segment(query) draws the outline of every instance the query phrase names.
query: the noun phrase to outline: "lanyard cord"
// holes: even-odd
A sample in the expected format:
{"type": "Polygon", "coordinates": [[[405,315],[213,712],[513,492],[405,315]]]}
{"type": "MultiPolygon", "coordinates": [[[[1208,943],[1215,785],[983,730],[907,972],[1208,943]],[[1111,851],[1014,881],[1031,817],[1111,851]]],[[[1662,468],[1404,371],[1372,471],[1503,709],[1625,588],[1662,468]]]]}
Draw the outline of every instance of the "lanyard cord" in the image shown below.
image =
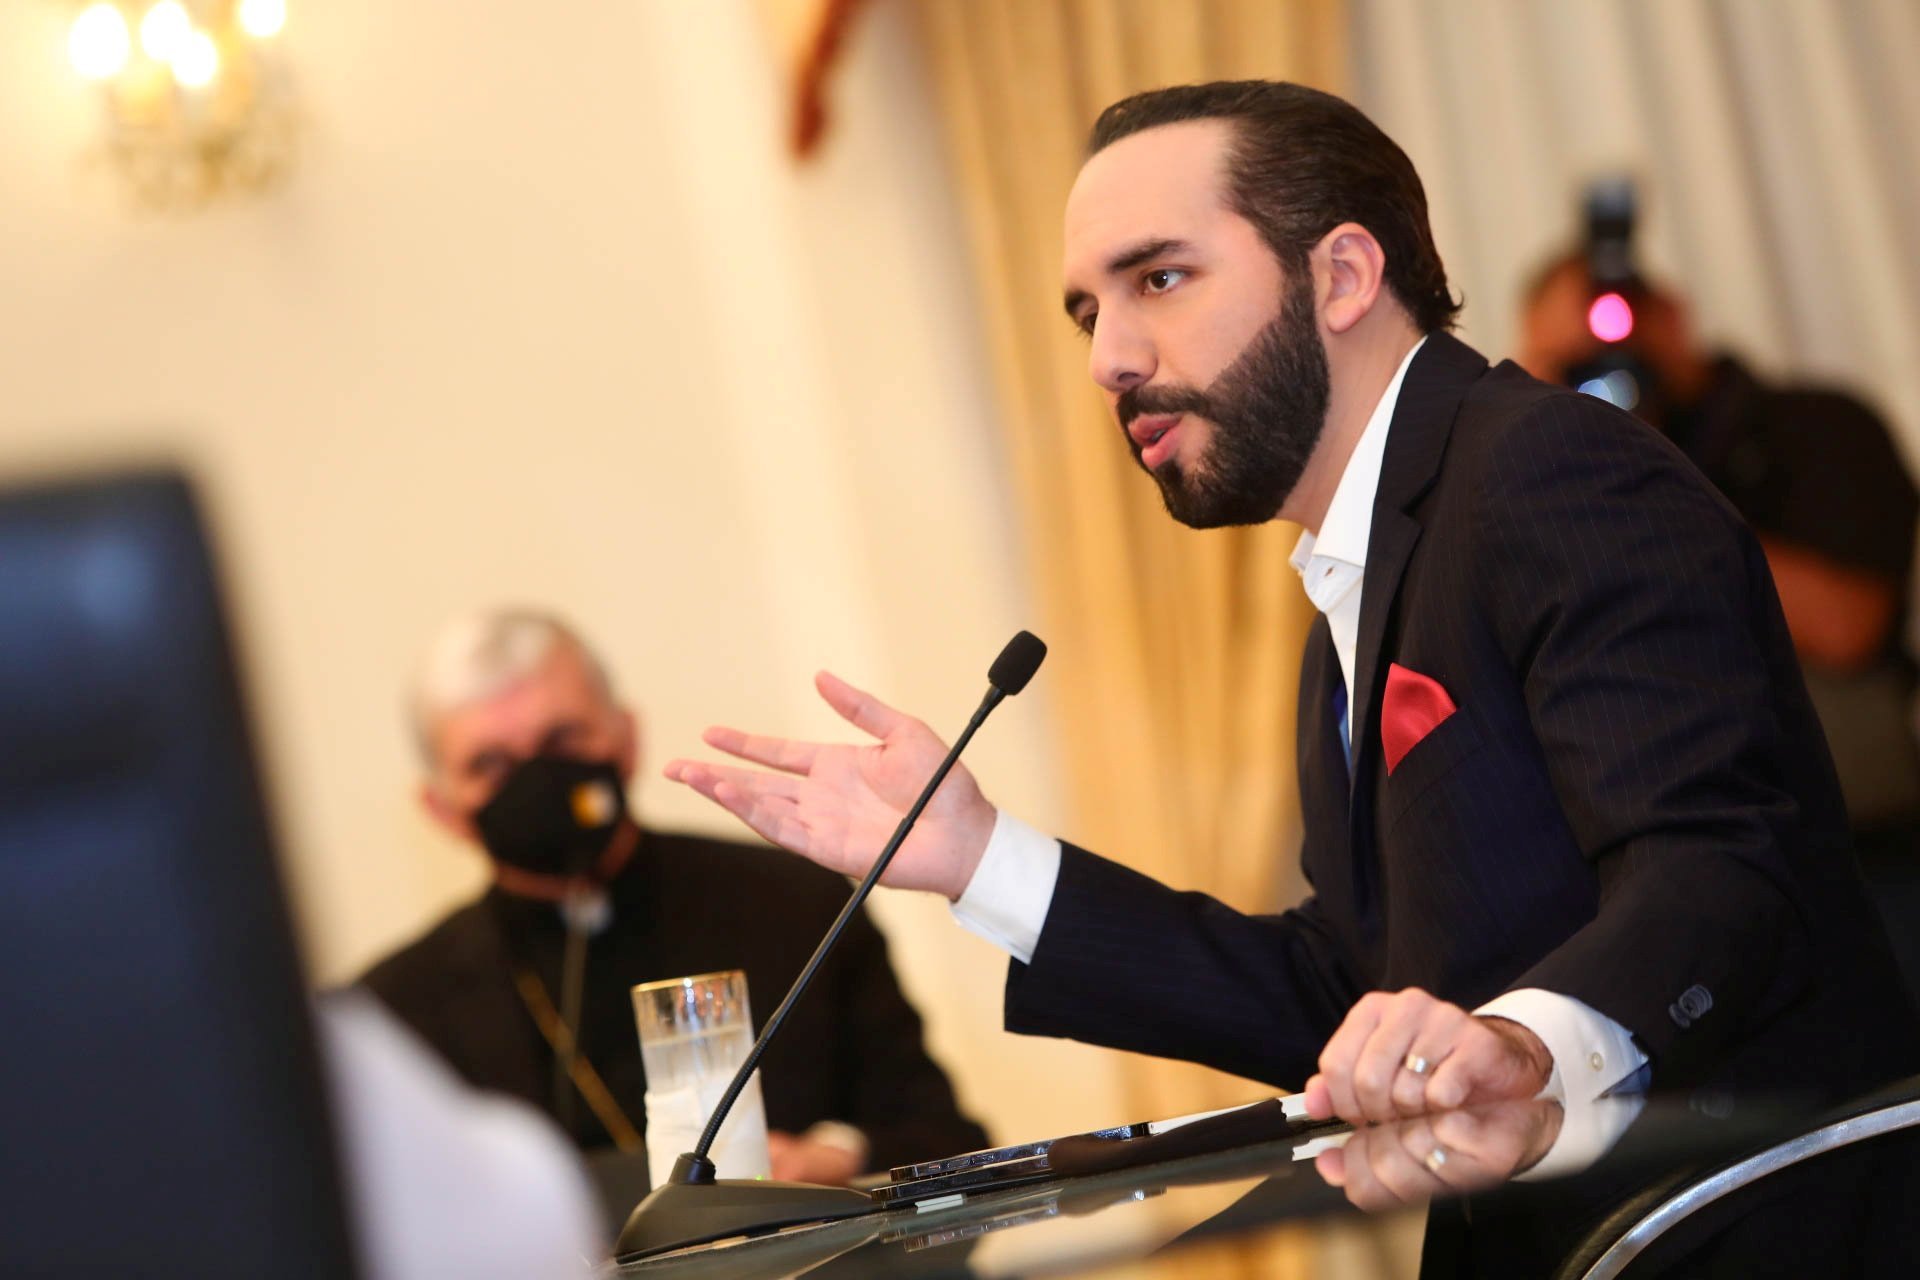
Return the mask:
{"type": "Polygon", "coordinates": [[[573,1085],[622,1152],[636,1152],[644,1148],[642,1138],[586,1056],[578,1051],[576,1040],[569,1023],[563,1020],[541,979],[529,968],[515,967],[513,974],[516,987],[532,1018],[555,1054],[556,1064],[565,1063],[565,1070],[573,1085]]]}
{"type": "Polygon", "coordinates": [[[555,1113],[563,1130],[572,1131],[575,1091],[571,1084],[578,1047],[578,1036],[587,939],[586,929],[569,909],[561,975],[560,1015],[562,1028],[568,1033],[563,1044],[555,1054],[551,1090],[555,1113]]]}

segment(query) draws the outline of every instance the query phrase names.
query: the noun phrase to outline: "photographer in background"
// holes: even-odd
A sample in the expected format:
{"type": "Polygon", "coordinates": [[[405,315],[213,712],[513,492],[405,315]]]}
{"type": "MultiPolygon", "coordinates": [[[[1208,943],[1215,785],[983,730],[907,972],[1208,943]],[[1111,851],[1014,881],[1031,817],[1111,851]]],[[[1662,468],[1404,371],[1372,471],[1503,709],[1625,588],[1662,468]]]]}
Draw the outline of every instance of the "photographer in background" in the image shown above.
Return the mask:
{"type": "MultiPolygon", "coordinates": [[[[1544,264],[1525,292],[1518,359],[1534,376],[1579,388],[1629,410],[1670,437],[1724,494],[1758,534],[1842,783],[1858,848],[1872,880],[1913,880],[1920,855],[1920,758],[1911,726],[1916,673],[1901,645],[1920,499],[1884,424],[1864,403],[1841,391],[1764,382],[1731,355],[1706,349],[1696,336],[1685,299],[1637,271],[1631,254],[1632,188],[1614,181],[1595,185],[1588,196],[1588,245],[1544,264]]],[[[1920,976],[1920,957],[1907,956],[1909,979],[1920,976]]]]}

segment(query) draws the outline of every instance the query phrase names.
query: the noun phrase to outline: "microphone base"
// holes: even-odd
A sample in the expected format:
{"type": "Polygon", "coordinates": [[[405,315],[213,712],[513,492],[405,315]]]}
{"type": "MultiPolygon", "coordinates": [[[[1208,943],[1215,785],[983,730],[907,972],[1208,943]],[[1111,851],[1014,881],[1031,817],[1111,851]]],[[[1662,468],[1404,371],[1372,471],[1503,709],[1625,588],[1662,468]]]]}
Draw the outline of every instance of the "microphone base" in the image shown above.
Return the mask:
{"type": "Polygon", "coordinates": [[[677,1177],[652,1191],[633,1211],[615,1246],[615,1260],[624,1263],[671,1250],[735,1236],[755,1234],[783,1227],[843,1219],[881,1211],[882,1207],[866,1192],[814,1184],[735,1179],[683,1183],[677,1177]]]}

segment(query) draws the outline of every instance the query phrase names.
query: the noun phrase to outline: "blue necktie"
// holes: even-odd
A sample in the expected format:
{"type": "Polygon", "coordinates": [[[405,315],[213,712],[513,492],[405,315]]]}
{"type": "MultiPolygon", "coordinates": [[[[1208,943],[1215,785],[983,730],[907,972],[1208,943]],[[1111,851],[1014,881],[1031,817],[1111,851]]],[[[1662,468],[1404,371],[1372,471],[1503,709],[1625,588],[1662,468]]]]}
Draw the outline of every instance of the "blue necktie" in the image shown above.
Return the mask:
{"type": "Polygon", "coordinates": [[[1350,739],[1350,727],[1348,721],[1348,696],[1344,677],[1340,677],[1336,682],[1332,698],[1332,708],[1342,748],[1342,758],[1350,774],[1352,761],[1350,739]]]}

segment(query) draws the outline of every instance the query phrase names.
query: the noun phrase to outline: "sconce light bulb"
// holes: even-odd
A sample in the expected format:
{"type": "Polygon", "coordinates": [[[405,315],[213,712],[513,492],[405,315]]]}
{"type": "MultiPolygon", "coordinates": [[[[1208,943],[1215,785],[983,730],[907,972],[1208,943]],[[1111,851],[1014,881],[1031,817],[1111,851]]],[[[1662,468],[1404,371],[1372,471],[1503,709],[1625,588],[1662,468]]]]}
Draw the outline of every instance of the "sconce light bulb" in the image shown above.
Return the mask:
{"type": "Polygon", "coordinates": [[[212,37],[204,31],[191,31],[173,60],[172,67],[175,78],[184,88],[201,89],[210,84],[218,74],[220,63],[220,53],[212,37]]]}
{"type": "Polygon", "coordinates": [[[104,80],[117,76],[124,68],[131,53],[131,37],[124,17],[115,5],[103,2],[93,4],[77,15],[69,31],[68,47],[71,63],[79,74],[90,79],[104,80]]]}
{"type": "Polygon", "coordinates": [[[158,62],[170,63],[180,56],[192,34],[191,20],[185,7],[177,0],[160,0],[147,11],[140,25],[140,45],[148,57],[158,62]]]}
{"type": "Polygon", "coordinates": [[[277,35],[284,27],[287,16],[287,0],[242,0],[238,10],[238,19],[242,28],[248,35],[258,39],[266,39],[277,35]]]}

